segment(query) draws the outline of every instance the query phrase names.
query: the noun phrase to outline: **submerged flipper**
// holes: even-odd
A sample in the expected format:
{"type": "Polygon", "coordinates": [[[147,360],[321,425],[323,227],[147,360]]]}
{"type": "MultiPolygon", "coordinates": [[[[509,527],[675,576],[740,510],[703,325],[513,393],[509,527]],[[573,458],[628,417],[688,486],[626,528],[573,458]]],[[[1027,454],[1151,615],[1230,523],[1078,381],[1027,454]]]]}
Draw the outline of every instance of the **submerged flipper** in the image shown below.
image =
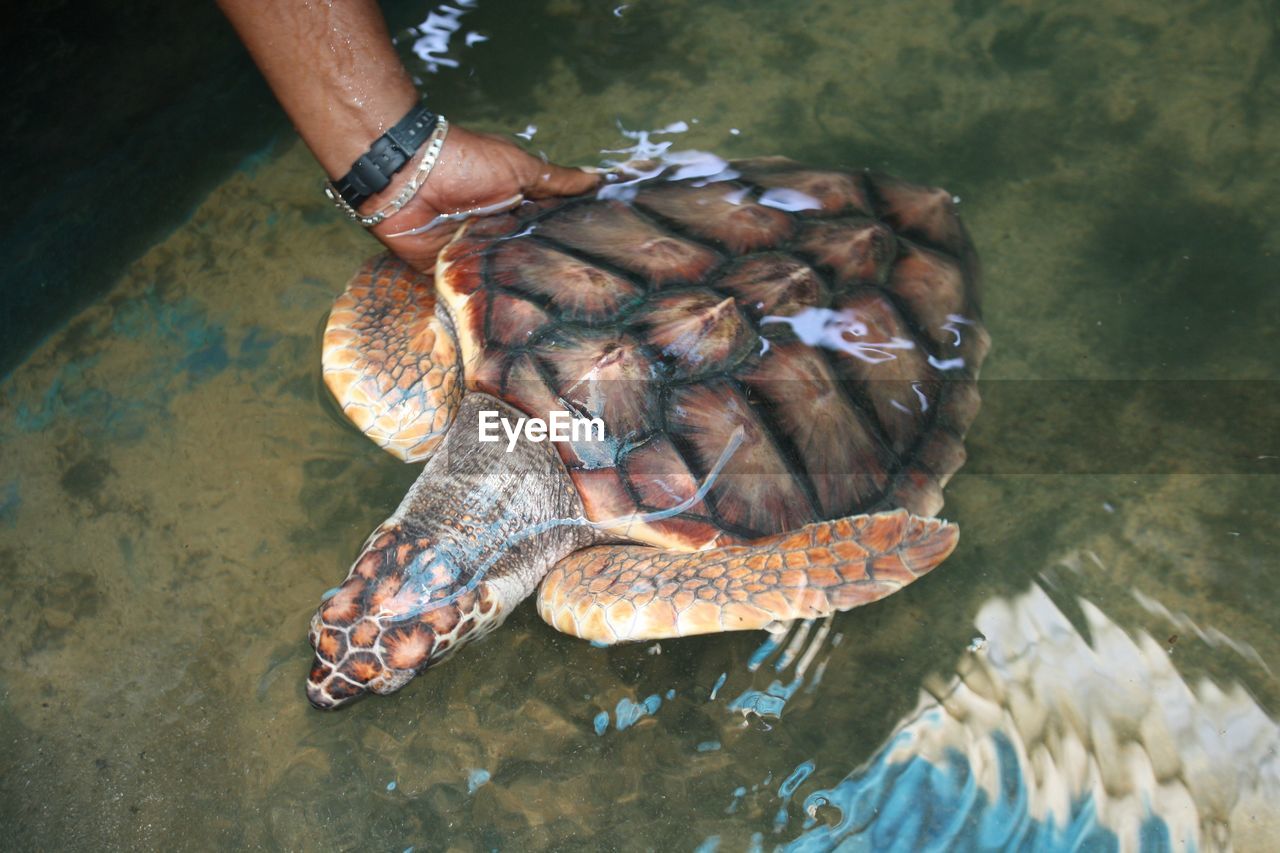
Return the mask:
{"type": "Polygon", "coordinates": [[[657,639],[717,632],[766,628],[770,623],[822,616],[866,604],[889,595],[933,569],[951,553],[958,540],[958,527],[939,519],[923,518],[901,510],[816,523],[750,543],[694,552],[669,551],[641,545],[596,546],[574,553],[556,565],[541,584],[537,609],[544,620],[562,632],[601,643],[657,639]]]}
{"type": "Polygon", "coordinates": [[[456,411],[463,392],[461,371],[453,334],[436,313],[436,296],[432,279],[387,254],[366,261],[335,302],[325,329],[322,360],[324,380],[348,419],[380,447],[406,462],[424,461],[443,437],[456,411]]]}

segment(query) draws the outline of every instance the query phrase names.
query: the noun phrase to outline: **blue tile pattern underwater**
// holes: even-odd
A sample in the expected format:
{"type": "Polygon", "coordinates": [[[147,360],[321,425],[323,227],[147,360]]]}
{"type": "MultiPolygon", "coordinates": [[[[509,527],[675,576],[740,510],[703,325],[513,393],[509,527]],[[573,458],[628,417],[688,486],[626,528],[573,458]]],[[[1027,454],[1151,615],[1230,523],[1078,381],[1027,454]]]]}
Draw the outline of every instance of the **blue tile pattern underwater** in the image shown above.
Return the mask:
{"type": "Polygon", "coordinates": [[[189,297],[166,303],[153,288],[117,307],[108,327],[93,329],[87,333],[102,341],[129,341],[146,346],[155,364],[133,377],[127,389],[111,391],[89,377],[89,372],[100,363],[101,352],[62,364],[41,397],[32,403],[19,402],[13,416],[13,425],[24,432],[38,432],[68,418],[77,422],[83,432],[107,441],[131,442],[145,439],[148,428],[169,418],[168,403],[176,393],[191,391],[225,370],[254,371],[262,367],[280,336],[257,325],[229,332],[222,324],[212,321],[204,307],[189,297]]]}

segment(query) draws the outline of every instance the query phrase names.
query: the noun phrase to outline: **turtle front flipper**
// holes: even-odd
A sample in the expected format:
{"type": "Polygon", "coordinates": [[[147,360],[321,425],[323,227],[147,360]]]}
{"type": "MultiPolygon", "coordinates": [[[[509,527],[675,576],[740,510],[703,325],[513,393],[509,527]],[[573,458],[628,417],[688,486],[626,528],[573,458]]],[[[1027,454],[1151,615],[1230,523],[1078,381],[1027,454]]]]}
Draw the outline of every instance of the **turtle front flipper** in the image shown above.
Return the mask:
{"type": "Polygon", "coordinates": [[[541,583],[537,609],[544,620],[562,632],[601,643],[658,639],[735,630],[762,629],[774,622],[822,616],[872,602],[895,592],[936,567],[952,552],[958,540],[958,527],[942,520],[915,516],[901,510],[821,522],[745,544],[692,552],[668,551],[640,545],[595,546],[575,553],[558,563],[541,583]]]}
{"type": "Polygon", "coordinates": [[[380,447],[406,462],[424,461],[440,441],[453,418],[464,390],[454,334],[436,310],[436,294],[431,278],[386,254],[367,260],[334,303],[325,329],[322,360],[324,381],[348,418],[380,447]]]}

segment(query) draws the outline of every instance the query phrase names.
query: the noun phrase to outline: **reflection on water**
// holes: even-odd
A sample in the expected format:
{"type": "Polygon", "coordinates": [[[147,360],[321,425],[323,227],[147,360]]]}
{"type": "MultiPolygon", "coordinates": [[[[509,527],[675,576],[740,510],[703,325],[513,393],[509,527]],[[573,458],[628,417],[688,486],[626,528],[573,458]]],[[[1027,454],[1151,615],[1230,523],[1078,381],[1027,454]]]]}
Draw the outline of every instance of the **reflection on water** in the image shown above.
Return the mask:
{"type": "MultiPolygon", "coordinates": [[[[432,9],[422,21],[408,29],[412,52],[421,62],[424,69],[433,74],[444,68],[459,68],[460,60],[451,55],[451,41],[463,26],[462,19],[465,14],[476,6],[477,0],[455,0],[454,5],[442,4],[432,9]]],[[[487,40],[481,33],[470,31],[462,34],[461,43],[457,48],[467,48],[487,40]]]]}
{"type": "Polygon", "coordinates": [[[1193,688],[1180,676],[1165,648],[1144,631],[1131,637],[1091,603],[1080,601],[1088,633],[1080,633],[1037,585],[1020,597],[988,601],[979,611],[975,625],[988,641],[961,662],[959,675],[932,683],[873,760],[831,788],[813,791],[804,801],[805,831],[786,846],[790,850],[826,850],[841,844],[899,848],[1170,849],[1188,850],[1265,847],[1280,829],[1274,806],[1280,796],[1280,728],[1238,684],[1224,690],[1206,679],[1193,688]]]}
{"type": "MultiPolygon", "coordinates": [[[[772,656],[777,653],[771,668],[780,676],[786,675],[788,682],[775,677],[764,690],[749,688],[727,704],[730,710],[763,718],[780,718],[788,700],[808,682],[807,688],[811,693],[820,683],[830,658],[829,650],[824,647],[834,619],[828,618],[814,631],[814,620],[804,620],[793,625],[785,644],[779,636],[771,636],[751,655],[746,668],[753,673],[772,656]],[[819,655],[823,656],[808,680],[810,668],[819,655]],[[790,674],[784,673],[793,663],[795,668],[790,674]]],[[[831,646],[837,646],[844,637],[837,633],[831,640],[831,646]]]]}
{"type": "Polygon", "coordinates": [[[752,660],[764,637],[729,635],[604,650],[556,634],[523,608],[490,640],[393,697],[325,717],[303,697],[307,620],[316,600],[415,476],[330,416],[318,385],[318,331],[332,298],[373,246],[318,195],[316,167],[299,145],[235,173],[167,239],[137,259],[116,287],[0,382],[0,819],[16,848],[87,848],[688,849],[717,838],[720,850],[902,837],[1072,840],[1275,850],[1275,733],[1280,492],[1269,431],[1231,431],[1257,417],[1275,379],[1277,196],[1280,79],[1271,11],[1263,4],[1170,4],[1141,0],[1105,4],[632,4],[616,19],[611,5],[555,0],[521,11],[474,8],[460,22],[489,41],[448,49],[465,67],[428,78],[445,113],[491,131],[538,126],[536,143],[558,159],[595,163],[639,141],[616,130],[686,123],[678,145],[730,159],[772,152],[809,162],[873,167],[952,189],[985,260],[985,318],[997,341],[965,468],[948,487],[946,514],[965,530],[961,547],[940,571],[879,606],[813,625],[780,670],[791,636],[752,660]],[[1043,566],[1055,607],[1027,587],[1043,566]]]}

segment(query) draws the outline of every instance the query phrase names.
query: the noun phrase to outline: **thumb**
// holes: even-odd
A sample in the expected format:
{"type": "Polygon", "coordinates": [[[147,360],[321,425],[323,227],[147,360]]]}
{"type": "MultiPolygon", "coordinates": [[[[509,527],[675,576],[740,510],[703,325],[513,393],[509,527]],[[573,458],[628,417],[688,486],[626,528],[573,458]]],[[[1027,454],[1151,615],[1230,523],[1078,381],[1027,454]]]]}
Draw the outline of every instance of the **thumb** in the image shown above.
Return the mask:
{"type": "Polygon", "coordinates": [[[528,198],[537,199],[555,196],[583,194],[593,189],[600,183],[600,176],[575,168],[564,167],[549,163],[540,162],[536,171],[523,188],[524,193],[528,198]]]}

